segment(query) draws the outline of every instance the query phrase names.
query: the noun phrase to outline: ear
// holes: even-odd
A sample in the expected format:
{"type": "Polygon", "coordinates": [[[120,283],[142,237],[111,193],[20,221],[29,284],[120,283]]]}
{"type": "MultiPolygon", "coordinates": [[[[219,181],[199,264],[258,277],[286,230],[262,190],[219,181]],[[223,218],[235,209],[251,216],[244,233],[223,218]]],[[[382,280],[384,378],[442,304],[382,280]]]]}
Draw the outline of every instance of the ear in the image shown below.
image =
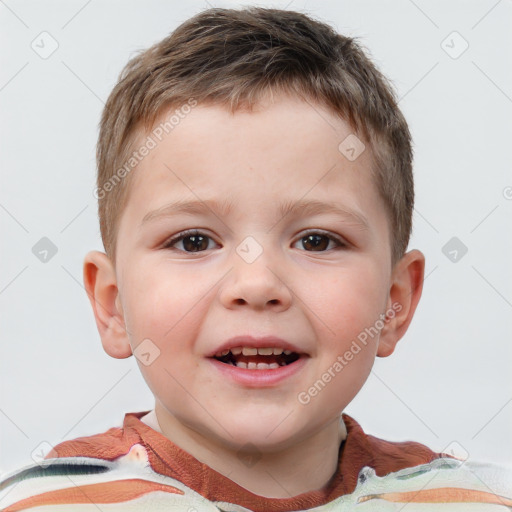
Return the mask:
{"type": "Polygon", "coordinates": [[[380,334],[377,356],[386,357],[392,354],[398,342],[406,332],[412,319],[422,292],[424,277],[425,257],[419,250],[412,250],[404,255],[395,265],[393,270],[386,314],[387,316],[380,334]]]}
{"type": "Polygon", "coordinates": [[[114,267],[106,254],[98,251],[92,251],[85,255],[83,273],[84,285],[92,307],[104,350],[112,357],[121,359],[129,357],[132,353],[128,335],[126,329],[114,267]]]}

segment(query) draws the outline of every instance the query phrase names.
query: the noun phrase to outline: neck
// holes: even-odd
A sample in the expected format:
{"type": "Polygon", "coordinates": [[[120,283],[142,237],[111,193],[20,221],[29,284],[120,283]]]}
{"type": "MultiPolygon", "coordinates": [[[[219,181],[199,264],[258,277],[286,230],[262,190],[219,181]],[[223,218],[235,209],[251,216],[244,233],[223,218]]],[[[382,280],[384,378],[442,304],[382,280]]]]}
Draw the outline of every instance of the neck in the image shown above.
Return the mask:
{"type": "Polygon", "coordinates": [[[337,470],[340,443],[346,438],[346,429],[340,415],[320,430],[300,440],[291,448],[262,453],[234,451],[225,445],[217,443],[184,425],[166,411],[161,409],[157,401],[156,408],[143,418],[144,422],[161,433],[182,449],[198,460],[242,487],[257,495],[268,498],[289,498],[307,492],[324,488],[329,482],[337,470]]]}

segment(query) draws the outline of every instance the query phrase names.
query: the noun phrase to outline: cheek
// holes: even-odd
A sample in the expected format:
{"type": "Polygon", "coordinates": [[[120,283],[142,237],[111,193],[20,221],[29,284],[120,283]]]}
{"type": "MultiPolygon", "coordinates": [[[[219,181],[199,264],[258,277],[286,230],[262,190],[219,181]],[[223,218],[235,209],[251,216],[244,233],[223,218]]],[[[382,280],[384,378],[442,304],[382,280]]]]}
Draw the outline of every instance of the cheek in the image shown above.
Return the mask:
{"type": "Polygon", "coordinates": [[[130,278],[125,281],[125,289],[126,299],[125,318],[130,335],[136,344],[145,338],[149,338],[163,348],[171,347],[177,349],[186,343],[175,344],[171,341],[178,338],[184,341],[184,333],[188,333],[188,338],[194,331],[193,320],[201,306],[200,301],[204,293],[201,288],[184,279],[182,274],[176,271],[170,272],[157,266],[141,271],[139,265],[139,271],[131,271],[130,278]]]}
{"type": "Polygon", "coordinates": [[[373,267],[356,269],[342,269],[335,278],[324,282],[322,291],[318,291],[314,310],[324,322],[326,331],[330,333],[334,343],[350,341],[358,336],[364,329],[372,327],[378,319],[386,302],[386,287],[382,276],[373,267]]]}

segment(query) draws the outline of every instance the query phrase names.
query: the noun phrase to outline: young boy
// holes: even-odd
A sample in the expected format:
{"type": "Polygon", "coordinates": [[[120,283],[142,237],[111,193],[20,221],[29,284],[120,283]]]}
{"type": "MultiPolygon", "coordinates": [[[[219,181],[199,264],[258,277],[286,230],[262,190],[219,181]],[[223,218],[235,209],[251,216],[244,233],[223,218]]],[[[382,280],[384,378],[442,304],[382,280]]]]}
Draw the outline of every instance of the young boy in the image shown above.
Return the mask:
{"type": "Polygon", "coordinates": [[[477,502],[491,510],[510,503],[510,474],[494,479],[495,487],[480,483],[483,474],[495,476],[491,468],[483,468],[477,479],[455,459],[415,442],[389,442],[366,434],[355,419],[342,412],[368,379],[375,357],[389,357],[410,324],[421,295],[425,260],[417,249],[407,252],[414,200],[410,132],[388,84],[354,41],[301,13],[274,9],[207,9],[181,25],[172,34],[128,63],[104,108],[97,150],[99,218],[106,253],[91,251],[84,261],[84,281],[105,351],[115,359],[135,355],[142,373],[155,398],[154,410],[125,414],[123,428],[59,443],[46,457],[47,463],[17,472],[0,482],[0,504],[6,512],[52,505],[52,510],[98,510],[248,510],[252,511],[349,510],[357,503],[360,510],[394,510],[405,503],[477,502]]]}

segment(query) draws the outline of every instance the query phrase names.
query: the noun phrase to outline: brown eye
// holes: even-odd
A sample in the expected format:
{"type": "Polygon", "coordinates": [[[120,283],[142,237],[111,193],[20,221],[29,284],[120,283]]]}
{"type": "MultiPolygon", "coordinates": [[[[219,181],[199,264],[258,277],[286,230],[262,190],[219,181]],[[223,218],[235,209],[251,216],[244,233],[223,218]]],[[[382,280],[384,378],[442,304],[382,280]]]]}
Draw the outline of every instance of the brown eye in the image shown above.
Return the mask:
{"type": "Polygon", "coordinates": [[[202,252],[208,249],[210,237],[198,231],[189,231],[180,234],[177,236],[167,241],[164,246],[165,249],[173,249],[176,244],[182,242],[183,246],[183,249],[175,249],[180,251],[189,253],[196,252],[202,252]]]}
{"type": "Polygon", "coordinates": [[[336,237],[332,235],[328,235],[321,232],[314,232],[306,233],[300,240],[303,248],[310,252],[325,252],[328,250],[329,244],[331,241],[335,243],[335,248],[341,248],[346,247],[345,243],[336,237]]]}
{"type": "Polygon", "coordinates": [[[317,250],[321,251],[326,249],[329,243],[328,237],[322,235],[314,234],[312,235],[308,235],[302,238],[303,246],[308,249],[317,250]]]}
{"type": "Polygon", "coordinates": [[[187,236],[182,238],[184,247],[187,252],[196,252],[202,250],[206,250],[208,247],[208,243],[207,238],[200,235],[198,236],[187,236]]]}

